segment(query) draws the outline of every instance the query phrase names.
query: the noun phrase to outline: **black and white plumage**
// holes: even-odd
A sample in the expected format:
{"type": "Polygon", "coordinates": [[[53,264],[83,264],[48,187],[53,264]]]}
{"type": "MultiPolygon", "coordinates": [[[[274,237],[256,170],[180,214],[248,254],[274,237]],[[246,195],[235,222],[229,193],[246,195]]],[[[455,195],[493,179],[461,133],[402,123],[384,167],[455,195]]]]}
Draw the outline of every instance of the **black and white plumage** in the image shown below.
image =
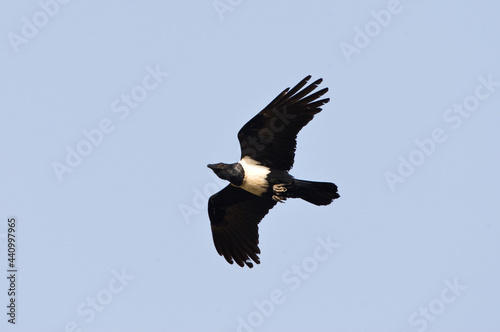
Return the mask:
{"type": "Polygon", "coordinates": [[[231,184],[209,198],[208,210],[214,242],[217,252],[231,264],[235,261],[240,266],[254,267],[252,261],[259,264],[259,244],[258,225],[262,219],[277,202],[283,202],[288,198],[301,198],[315,205],[327,205],[340,196],[334,183],[305,181],[296,179],[287,172],[293,167],[295,154],[297,133],[323,109],[319,108],[328,102],[329,98],[319,99],[327,92],[328,87],[312,93],[323,80],[319,79],[304,88],[311,76],[307,76],[292,89],[288,88],[281,93],[266,107],[242,127],[238,134],[241,150],[241,158],[239,162],[232,164],[221,163],[208,165],[220,179],[228,180],[231,184]]]}

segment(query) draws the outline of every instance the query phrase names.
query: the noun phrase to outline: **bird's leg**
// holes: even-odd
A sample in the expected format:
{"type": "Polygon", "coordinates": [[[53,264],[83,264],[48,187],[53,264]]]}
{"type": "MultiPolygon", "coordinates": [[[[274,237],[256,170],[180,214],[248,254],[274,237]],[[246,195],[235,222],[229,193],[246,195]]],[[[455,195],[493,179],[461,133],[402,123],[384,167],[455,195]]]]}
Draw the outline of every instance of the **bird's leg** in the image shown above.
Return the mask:
{"type": "Polygon", "coordinates": [[[274,185],[273,186],[273,191],[275,195],[272,196],[273,200],[278,201],[276,202],[284,203],[284,201],[288,198],[282,194],[287,191],[287,189],[286,184],[276,184],[274,185]]]}
{"type": "Polygon", "coordinates": [[[275,184],[274,186],[273,184],[273,189],[274,193],[278,194],[281,193],[286,192],[287,190],[286,184],[275,184]]]}
{"type": "Polygon", "coordinates": [[[279,196],[277,195],[273,195],[272,198],[275,201],[280,203],[284,203],[286,199],[286,197],[279,196]]]}

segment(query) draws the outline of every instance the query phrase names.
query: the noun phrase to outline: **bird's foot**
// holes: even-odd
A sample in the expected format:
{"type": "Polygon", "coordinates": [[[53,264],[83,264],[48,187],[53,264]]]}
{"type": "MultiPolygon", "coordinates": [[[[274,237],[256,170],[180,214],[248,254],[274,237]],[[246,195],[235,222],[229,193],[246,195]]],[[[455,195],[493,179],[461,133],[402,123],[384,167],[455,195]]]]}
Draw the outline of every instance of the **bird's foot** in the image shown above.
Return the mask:
{"type": "Polygon", "coordinates": [[[276,193],[277,194],[286,192],[287,190],[286,184],[275,184],[274,186],[273,184],[273,189],[274,193],[276,193]]]}
{"type": "Polygon", "coordinates": [[[284,203],[286,199],[286,197],[281,196],[277,195],[273,195],[272,198],[275,201],[280,203],[284,203]]]}
{"type": "Polygon", "coordinates": [[[287,198],[284,194],[286,191],[287,193],[287,184],[277,184],[273,185],[273,191],[274,195],[272,196],[273,200],[277,202],[284,203],[284,202],[287,198]]]}

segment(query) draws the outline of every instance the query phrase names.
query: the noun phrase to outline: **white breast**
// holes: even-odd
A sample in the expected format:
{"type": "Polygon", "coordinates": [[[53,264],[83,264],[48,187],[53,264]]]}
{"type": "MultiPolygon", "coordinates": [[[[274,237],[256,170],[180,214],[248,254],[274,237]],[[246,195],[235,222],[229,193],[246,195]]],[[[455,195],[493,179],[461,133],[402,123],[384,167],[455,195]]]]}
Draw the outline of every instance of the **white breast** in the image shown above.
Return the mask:
{"type": "Polygon", "coordinates": [[[268,187],[268,183],[266,179],[268,174],[270,173],[270,169],[268,167],[258,164],[260,163],[247,156],[246,156],[239,161],[239,162],[243,168],[245,174],[243,182],[241,188],[250,192],[256,195],[260,196],[266,191],[268,187]]]}

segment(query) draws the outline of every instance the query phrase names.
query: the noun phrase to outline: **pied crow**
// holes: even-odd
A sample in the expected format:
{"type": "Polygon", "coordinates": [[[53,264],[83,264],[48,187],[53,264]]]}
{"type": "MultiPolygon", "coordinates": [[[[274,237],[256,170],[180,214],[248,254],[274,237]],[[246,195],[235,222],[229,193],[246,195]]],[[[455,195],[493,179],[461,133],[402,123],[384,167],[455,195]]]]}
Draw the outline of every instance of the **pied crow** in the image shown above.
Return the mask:
{"type": "Polygon", "coordinates": [[[241,151],[241,160],[232,164],[217,163],[208,165],[218,177],[231,183],[209,198],[208,211],[214,243],[218,253],[232,265],[234,260],[239,266],[253,267],[252,261],[259,264],[259,244],[258,225],[261,220],[277,202],[283,202],[288,198],[300,198],[316,205],[327,205],[339,197],[336,185],[332,183],[297,180],[287,172],[293,167],[296,145],[296,138],[299,131],[321,110],[321,106],[329,102],[329,98],[319,99],[327,92],[328,88],[312,93],[323,80],[319,79],[304,88],[311,76],[307,76],[292,89],[288,88],[279,94],[272,102],[242,127],[238,134],[241,151]]]}

